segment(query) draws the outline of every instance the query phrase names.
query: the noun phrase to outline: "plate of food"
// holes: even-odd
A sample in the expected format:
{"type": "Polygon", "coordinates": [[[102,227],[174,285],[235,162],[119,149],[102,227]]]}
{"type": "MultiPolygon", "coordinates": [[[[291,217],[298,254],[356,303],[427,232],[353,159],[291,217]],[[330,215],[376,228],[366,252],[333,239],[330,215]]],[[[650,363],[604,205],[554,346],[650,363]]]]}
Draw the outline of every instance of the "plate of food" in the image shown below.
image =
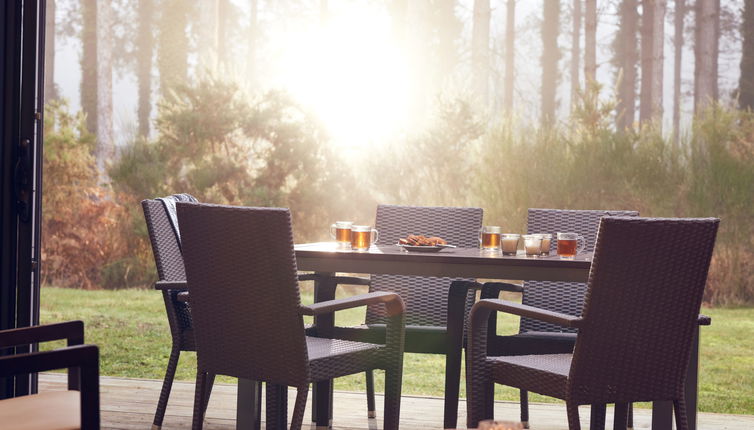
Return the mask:
{"type": "Polygon", "coordinates": [[[397,245],[406,251],[419,252],[438,252],[443,249],[448,248],[455,248],[455,245],[450,245],[442,238],[435,236],[413,235],[411,234],[404,238],[400,238],[397,245]]]}

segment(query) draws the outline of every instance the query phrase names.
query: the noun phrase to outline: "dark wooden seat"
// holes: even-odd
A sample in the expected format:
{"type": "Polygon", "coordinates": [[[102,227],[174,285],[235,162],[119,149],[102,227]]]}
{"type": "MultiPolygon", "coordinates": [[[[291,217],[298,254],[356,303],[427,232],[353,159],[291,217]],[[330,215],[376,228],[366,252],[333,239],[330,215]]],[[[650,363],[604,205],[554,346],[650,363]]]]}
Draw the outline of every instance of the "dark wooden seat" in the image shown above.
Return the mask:
{"type": "Polygon", "coordinates": [[[68,368],[68,391],[58,392],[46,392],[0,400],[0,427],[6,430],[66,430],[71,429],[98,430],[100,425],[99,386],[99,354],[97,346],[84,344],[84,325],[82,321],[67,322],[0,331],[0,350],[16,346],[66,339],[68,346],[53,350],[9,355],[0,357],[0,378],[16,375],[68,368]]]}

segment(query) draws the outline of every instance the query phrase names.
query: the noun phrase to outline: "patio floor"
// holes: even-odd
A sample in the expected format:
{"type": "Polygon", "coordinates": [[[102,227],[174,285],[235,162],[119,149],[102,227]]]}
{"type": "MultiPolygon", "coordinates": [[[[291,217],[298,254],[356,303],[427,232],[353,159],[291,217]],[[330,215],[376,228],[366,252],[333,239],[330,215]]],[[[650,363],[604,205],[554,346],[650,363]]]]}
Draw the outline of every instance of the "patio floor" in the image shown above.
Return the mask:
{"type": "MultiPolygon", "coordinates": [[[[102,429],[150,429],[162,381],[108,377],[104,375],[101,379],[102,429]]],[[[403,396],[401,411],[401,429],[442,429],[442,399],[431,397],[403,396]]],[[[367,429],[382,428],[381,420],[367,420],[366,415],[366,401],[363,393],[335,392],[333,425],[334,429],[367,429]]],[[[229,430],[235,428],[236,386],[228,384],[216,384],[208,408],[205,429],[212,430],[218,429],[229,430]]],[[[164,430],[190,428],[194,388],[194,383],[176,382],[173,387],[163,426],[164,430]]],[[[565,407],[561,404],[536,404],[530,404],[531,429],[536,430],[567,430],[565,407]]],[[[737,415],[701,413],[698,420],[700,430],[754,430],[754,415],[737,415]]],[[[66,385],[66,375],[47,373],[39,376],[39,390],[63,390],[66,385]]],[[[518,418],[518,404],[511,402],[495,402],[496,418],[512,420],[518,418]]],[[[650,428],[651,410],[635,409],[635,429],[650,428]]],[[[588,428],[589,408],[585,407],[581,409],[582,428],[588,428]]],[[[465,403],[461,402],[459,409],[459,426],[463,427],[465,423],[465,403]]],[[[378,416],[381,416],[382,398],[377,396],[378,416]]],[[[612,409],[608,408],[608,428],[612,427],[612,409]]],[[[295,391],[291,389],[289,405],[293,404],[295,391]]],[[[307,407],[306,417],[311,416],[307,407]]]]}

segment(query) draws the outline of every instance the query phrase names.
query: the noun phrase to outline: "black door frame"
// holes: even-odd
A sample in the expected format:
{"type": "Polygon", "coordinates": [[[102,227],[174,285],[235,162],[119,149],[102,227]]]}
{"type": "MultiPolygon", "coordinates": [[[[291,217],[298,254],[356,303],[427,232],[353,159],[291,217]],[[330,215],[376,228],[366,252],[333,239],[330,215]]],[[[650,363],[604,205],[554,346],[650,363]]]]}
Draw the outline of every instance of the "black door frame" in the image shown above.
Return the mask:
{"type": "MultiPolygon", "coordinates": [[[[45,0],[7,0],[0,3],[0,123],[0,270],[0,329],[39,325],[39,280],[42,160],[44,46],[45,0]]],[[[0,399],[37,392],[36,375],[21,375],[0,380],[0,399]]],[[[15,353],[37,349],[35,345],[29,347],[16,347],[15,353]]]]}

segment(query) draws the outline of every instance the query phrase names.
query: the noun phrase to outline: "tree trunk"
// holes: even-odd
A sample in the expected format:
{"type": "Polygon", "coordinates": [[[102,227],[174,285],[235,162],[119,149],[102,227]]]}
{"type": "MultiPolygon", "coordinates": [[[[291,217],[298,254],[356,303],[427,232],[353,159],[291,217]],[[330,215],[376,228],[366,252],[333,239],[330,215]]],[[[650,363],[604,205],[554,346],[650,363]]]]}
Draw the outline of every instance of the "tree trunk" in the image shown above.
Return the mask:
{"type": "Polygon", "coordinates": [[[683,32],[684,28],[684,21],[686,13],[686,7],[685,0],[675,0],[674,33],[674,70],[673,113],[673,141],[676,148],[679,144],[680,138],[680,118],[681,96],[682,55],[684,40],[683,32]]]}
{"type": "Polygon", "coordinates": [[[596,39],[597,15],[596,0],[586,0],[585,5],[585,26],[584,30],[585,34],[584,61],[584,67],[585,83],[587,84],[596,79],[596,71],[597,67],[596,62],[596,39]]]}
{"type": "Polygon", "coordinates": [[[542,94],[541,117],[542,124],[546,126],[551,125],[555,118],[556,102],[556,93],[558,77],[558,63],[560,56],[560,51],[558,47],[557,40],[559,30],[560,4],[560,0],[549,0],[544,3],[544,17],[541,30],[543,46],[543,51],[541,60],[542,68],[542,79],[541,90],[542,94]]]}
{"type": "Polygon", "coordinates": [[[45,17],[45,67],[44,88],[45,100],[50,101],[58,98],[57,92],[54,81],[55,63],[56,21],[55,23],[56,4],[55,0],[47,0],[46,6],[45,17]]]}
{"type": "Polygon", "coordinates": [[[640,123],[645,124],[654,121],[661,127],[663,108],[663,75],[664,47],[664,23],[666,7],[666,0],[643,0],[641,55],[642,59],[640,123]]]}
{"type": "Polygon", "coordinates": [[[199,11],[199,19],[197,47],[199,52],[198,59],[198,70],[200,75],[211,74],[216,70],[220,59],[219,48],[220,33],[219,24],[220,0],[204,0],[198,3],[199,11]]]}
{"type": "Polygon", "coordinates": [[[249,79],[254,83],[256,79],[256,60],[258,37],[258,0],[250,0],[250,17],[248,38],[249,40],[248,45],[247,68],[249,79]]]}
{"type": "Polygon", "coordinates": [[[98,101],[97,92],[98,87],[97,78],[97,0],[82,0],[82,27],[81,36],[82,44],[81,67],[82,76],[80,87],[80,100],[82,110],[86,116],[86,125],[89,133],[97,133],[97,105],[98,101]]]}
{"type": "Polygon", "coordinates": [[[739,104],[742,109],[749,109],[754,110],[754,0],[745,0],[742,14],[743,14],[741,29],[742,37],[742,55],[740,67],[741,71],[739,85],[739,104]]]}
{"type": "Polygon", "coordinates": [[[98,0],[97,9],[97,122],[95,157],[101,183],[108,183],[108,176],[106,170],[106,164],[114,158],[115,151],[113,132],[112,74],[112,28],[113,24],[111,0],[98,0]]]}
{"type": "Polygon", "coordinates": [[[613,62],[618,70],[617,82],[618,88],[618,98],[616,108],[616,129],[621,130],[631,127],[635,121],[637,64],[638,60],[637,36],[639,17],[637,10],[638,0],[622,0],[619,7],[619,26],[614,44],[615,56],[613,62]]]}
{"type": "Polygon", "coordinates": [[[505,58],[505,76],[504,99],[504,107],[507,113],[512,113],[513,107],[514,84],[515,50],[515,0],[507,0],[506,33],[505,58]]]}
{"type": "Polygon", "coordinates": [[[717,59],[715,55],[717,51],[716,25],[715,20],[716,14],[716,0],[696,0],[695,12],[696,25],[695,32],[695,62],[694,85],[694,112],[699,113],[711,102],[715,100],[715,96],[717,92],[717,77],[715,73],[717,59]]]}
{"type": "Polygon", "coordinates": [[[481,100],[482,106],[487,107],[489,88],[489,74],[490,62],[489,53],[490,21],[491,17],[490,0],[475,0],[473,12],[472,49],[472,71],[474,90],[475,96],[481,100]]]}
{"type": "Polygon", "coordinates": [[[571,111],[573,111],[578,102],[580,83],[580,59],[581,51],[580,47],[581,27],[582,15],[581,6],[582,0],[573,0],[572,23],[572,35],[571,58],[571,111]]]}
{"type": "Polygon", "coordinates": [[[186,32],[188,4],[182,0],[162,0],[161,5],[161,20],[159,37],[157,62],[160,80],[160,90],[162,97],[171,100],[170,91],[176,86],[186,82],[188,69],[188,40],[186,32]]]}
{"type": "Polygon", "coordinates": [[[154,11],[154,7],[153,0],[139,0],[138,23],[139,32],[137,36],[137,59],[138,101],[138,119],[139,135],[143,137],[148,137],[150,130],[151,102],[151,80],[153,45],[153,32],[152,18],[154,11]]]}

